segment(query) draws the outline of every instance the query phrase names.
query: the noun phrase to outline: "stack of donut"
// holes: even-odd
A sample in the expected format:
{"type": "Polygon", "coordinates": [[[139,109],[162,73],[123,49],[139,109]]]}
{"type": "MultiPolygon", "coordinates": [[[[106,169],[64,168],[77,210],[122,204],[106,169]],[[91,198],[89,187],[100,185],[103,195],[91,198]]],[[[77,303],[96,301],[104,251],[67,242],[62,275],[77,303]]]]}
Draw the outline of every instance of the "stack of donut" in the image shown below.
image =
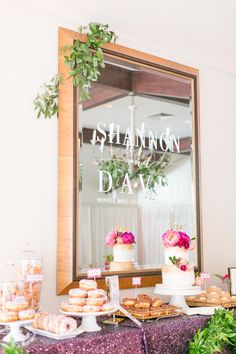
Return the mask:
{"type": "Polygon", "coordinates": [[[69,297],[68,301],[63,301],[61,305],[61,310],[63,311],[77,313],[89,312],[93,312],[108,311],[113,309],[112,305],[108,303],[107,295],[105,291],[101,289],[97,289],[97,283],[93,280],[88,279],[84,279],[79,282],[79,288],[74,288],[69,291],[69,297]]]}
{"type": "Polygon", "coordinates": [[[45,330],[45,331],[57,334],[62,334],[77,330],[77,323],[75,319],[62,315],[51,314],[45,313],[37,313],[35,317],[33,323],[33,327],[37,329],[45,330]]]}
{"type": "Polygon", "coordinates": [[[6,301],[2,302],[2,310],[0,313],[0,322],[10,322],[20,320],[30,320],[34,318],[35,314],[35,310],[29,307],[29,303],[26,300],[24,296],[10,296],[6,301]]]}

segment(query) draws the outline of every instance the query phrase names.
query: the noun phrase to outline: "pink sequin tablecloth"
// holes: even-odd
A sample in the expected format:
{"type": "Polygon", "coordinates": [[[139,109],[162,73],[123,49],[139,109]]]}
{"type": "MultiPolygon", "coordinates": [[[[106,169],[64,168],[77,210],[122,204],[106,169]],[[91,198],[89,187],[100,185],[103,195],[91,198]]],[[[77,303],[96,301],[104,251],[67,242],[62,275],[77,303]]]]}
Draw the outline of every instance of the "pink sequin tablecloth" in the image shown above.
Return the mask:
{"type": "MultiPolygon", "coordinates": [[[[106,325],[102,324],[102,331],[91,333],[84,333],[76,338],[58,341],[36,335],[32,335],[25,347],[26,351],[31,354],[42,353],[59,354],[57,353],[68,354],[183,354],[188,353],[189,343],[198,329],[204,327],[210,317],[204,316],[182,316],[174,318],[164,319],[151,322],[144,322],[141,329],[128,320],[117,326],[106,325]]],[[[227,350],[223,353],[229,353],[227,350]]]]}

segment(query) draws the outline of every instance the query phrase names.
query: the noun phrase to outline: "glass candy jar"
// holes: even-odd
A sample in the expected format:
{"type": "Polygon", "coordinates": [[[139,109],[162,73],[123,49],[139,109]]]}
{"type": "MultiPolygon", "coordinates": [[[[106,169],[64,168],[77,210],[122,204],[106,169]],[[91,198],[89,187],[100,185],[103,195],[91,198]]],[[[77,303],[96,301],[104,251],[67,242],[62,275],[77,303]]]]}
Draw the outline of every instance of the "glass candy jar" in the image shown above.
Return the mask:
{"type": "Polygon", "coordinates": [[[40,308],[40,304],[41,288],[43,275],[42,272],[43,261],[41,256],[38,255],[31,249],[30,244],[25,251],[21,252],[17,260],[17,272],[19,277],[23,279],[23,289],[24,295],[26,299],[29,303],[30,307],[34,308],[37,312],[40,308]]]}
{"type": "Polygon", "coordinates": [[[4,270],[4,274],[1,275],[0,286],[0,311],[2,312],[13,311],[17,311],[17,307],[23,306],[27,307],[28,305],[27,301],[24,296],[23,281],[17,276],[15,264],[11,262],[9,262],[4,270]]]}

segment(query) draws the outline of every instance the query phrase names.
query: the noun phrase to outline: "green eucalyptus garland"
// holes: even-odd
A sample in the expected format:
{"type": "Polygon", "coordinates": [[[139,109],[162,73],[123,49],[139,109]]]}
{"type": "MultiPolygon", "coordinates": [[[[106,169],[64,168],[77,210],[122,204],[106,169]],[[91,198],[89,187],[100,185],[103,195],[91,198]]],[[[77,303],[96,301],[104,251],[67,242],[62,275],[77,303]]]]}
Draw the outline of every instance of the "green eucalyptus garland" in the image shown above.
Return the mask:
{"type": "MultiPolygon", "coordinates": [[[[105,67],[102,46],[107,43],[114,42],[117,37],[115,33],[109,30],[109,26],[97,23],[90,23],[89,26],[81,26],[78,32],[82,34],[82,33],[87,35],[85,43],[77,39],[71,46],[67,46],[63,48],[65,64],[71,69],[69,74],[75,87],[79,87],[80,96],[80,100],[83,101],[90,98],[89,90],[93,82],[97,81],[100,74],[100,70],[105,67]]],[[[63,81],[62,75],[59,73],[47,84],[43,85],[40,92],[34,101],[34,106],[38,119],[41,115],[47,118],[51,118],[58,114],[58,91],[59,83],[63,81]]]]}
{"type": "Polygon", "coordinates": [[[34,108],[37,113],[37,119],[38,117],[39,119],[42,114],[45,118],[50,118],[57,114],[58,112],[58,92],[59,82],[62,82],[62,77],[59,73],[56,76],[52,78],[50,82],[47,85],[46,83],[41,87],[41,91],[37,96],[34,101],[34,108]]]}
{"type": "Polygon", "coordinates": [[[105,68],[103,52],[101,48],[105,43],[109,43],[116,40],[117,36],[113,31],[109,31],[108,25],[98,24],[94,23],[90,23],[88,28],[85,26],[81,26],[79,29],[79,33],[83,33],[87,35],[85,42],[81,42],[78,38],[73,44],[74,45],[63,47],[65,63],[71,70],[69,74],[72,78],[73,84],[75,87],[79,87],[80,91],[80,100],[83,101],[90,98],[89,90],[91,87],[92,82],[97,81],[100,74],[100,69],[105,68]],[[69,55],[67,53],[69,49],[69,55]]]}
{"type": "Polygon", "coordinates": [[[199,329],[190,344],[189,349],[189,354],[212,354],[221,352],[225,346],[229,347],[232,351],[232,353],[236,353],[236,319],[234,315],[234,310],[217,309],[214,314],[208,322],[206,327],[201,330],[199,329]]]}

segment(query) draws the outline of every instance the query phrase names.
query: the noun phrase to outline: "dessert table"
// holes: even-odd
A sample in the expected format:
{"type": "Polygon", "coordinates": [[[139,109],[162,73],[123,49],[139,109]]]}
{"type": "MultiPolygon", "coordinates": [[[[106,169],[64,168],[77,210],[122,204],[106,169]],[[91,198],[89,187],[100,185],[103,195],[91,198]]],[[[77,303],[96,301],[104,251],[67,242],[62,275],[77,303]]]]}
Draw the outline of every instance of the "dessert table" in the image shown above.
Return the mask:
{"type": "MultiPolygon", "coordinates": [[[[197,315],[189,317],[184,315],[179,317],[157,320],[159,321],[144,322],[141,328],[137,327],[132,321],[126,320],[117,326],[107,325],[101,323],[102,331],[90,333],[84,333],[75,338],[58,341],[37,335],[32,335],[25,345],[25,349],[29,354],[43,353],[56,354],[60,353],[65,354],[152,354],[188,354],[189,343],[196,332],[200,328],[204,328],[210,316],[201,316],[197,315]]],[[[225,350],[224,353],[231,353],[225,350]]]]}

